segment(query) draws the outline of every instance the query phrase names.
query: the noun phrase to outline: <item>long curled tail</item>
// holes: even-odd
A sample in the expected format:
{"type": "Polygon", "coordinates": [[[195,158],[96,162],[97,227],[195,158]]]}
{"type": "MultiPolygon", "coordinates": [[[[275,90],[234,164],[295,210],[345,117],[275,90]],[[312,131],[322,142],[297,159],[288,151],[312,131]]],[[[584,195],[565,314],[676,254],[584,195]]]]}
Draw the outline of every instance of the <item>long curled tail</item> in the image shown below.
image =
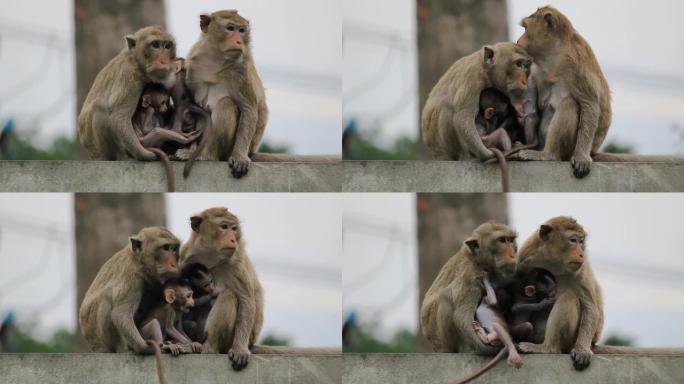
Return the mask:
{"type": "Polygon", "coordinates": [[[504,346],[497,354],[497,355],[484,365],[474,372],[463,378],[452,383],[453,384],[465,384],[474,380],[495,366],[499,362],[507,355],[508,347],[504,346]]]}
{"type": "MultiPolygon", "coordinates": [[[[500,166],[501,172],[501,176],[502,192],[509,192],[509,175],[506,157],[499,149],[491,147],[493,148],[489,148],[494,154],[500,166]]],[[[492,159],[485,161],[485,164],[490,164],[494,163],[495,159],[492,159]]]]}
{"type": "Polygon", "coordinates": [[[161,351],[159,345],[155,341],[151,340],[146,340],[146,343],[151,346],[155,349],[155,354],[154,352],[155,357],[159,384],[166,384],[166,380],[165,378],[163,366],[161,358],[161,351]]]}
{"type": "Polygon", "coordinates": [[[174,192],[175,188],[175,180],[171,164],[168,157],[165,152],[157,148],[146,148],[150,151],[156,154],[159,159],[163,164],[166,173],[167,179],[167,188],[168,192],[174,192]]]}

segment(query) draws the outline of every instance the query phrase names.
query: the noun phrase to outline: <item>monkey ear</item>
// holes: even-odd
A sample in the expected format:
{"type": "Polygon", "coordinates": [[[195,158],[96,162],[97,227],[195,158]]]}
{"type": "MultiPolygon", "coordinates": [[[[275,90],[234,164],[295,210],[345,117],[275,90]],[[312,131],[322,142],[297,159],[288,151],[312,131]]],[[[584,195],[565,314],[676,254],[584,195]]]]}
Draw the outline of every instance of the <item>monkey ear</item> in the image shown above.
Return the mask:
{"type": "Polygon", "coordinates": [[[165,289],[164,290],[164,297],[166,302],[170,304],[174,302],[175,300],[175,290],[172,288],[167,288],[165,289]]]}
{"type": "Polygon", "coordinates": [[[549,236],[553,229],[551,228],[553,227],[543,224],[540,227],[539,231],[539,235],[542,240],[548,240],[549,236]]]}
{"type": "Polygon", "coordinates": [[[548,12],[543,15],[546,25],[549,30],[555,30],[558,24],[558,20],[557,20],[556,16],[549,12],[548,12]]]}
{"type": "Polygon", "coordinates": [[[147,94],[146,94],[142,96],[141,105],[143,108],[147,108],[150,107],[151,103],[151,95],[147,94]]]}
{"type": "Polygon", "coordinates": [[[484,53],[484,63],[488,65],[492,65],[494,62],[494,53],[495,53],[493,48],[489,46],[485,46],[483,47],[484,53]]]}
{"type": "Polygon", "coordinates": [[[191,227],[193,231],[199,233],[200,226],[202,221],[202,218],[198,216],[192,216],[190,220],[191,220],[191,227]]]}
{"type": "Polygon", "coordinates": [[[185,61],[185,59],[183,58],[177,58],[175,62],[175,73],[177,74],[181,72],[184,67],[185,61]]]}
{"type": "Polygon", "coordinates": [[[208,28],[210,24],[211,20],[211,16],[207,14],[201,14],[200,17],[200,27],[203,33],[207,33],[208,32],[208,28]]]}
{"type": "Polygon", "coordinates": [[[489,108],[485,108],[484,112],[484,116],[486,120],[487,120],[491,119],[494,115],[494,108],[490,107],[489,108]]]}
{"type": "Polygon", "coordinates": [[[479,242],[476,238],[472,238],[472,237],[465,240],[465,244],[467,245],[471,252],[471,253],[475,253],[478,249],[479,251],[479,242]]]}
{"type": "Polygon", "coordinates": [[[125,38],[129,51],[134,49],[136,45],[136,41],[134,36],[132,35],[126,35],[125,38]]]}
{"type": "Polygon", "coordinates": [[[141,254],[140,253],[142,249],[142,242],[139,238],[135,237],[131,237],[129,238],[131,245],[132,250],[135,255],[141,254]]]}

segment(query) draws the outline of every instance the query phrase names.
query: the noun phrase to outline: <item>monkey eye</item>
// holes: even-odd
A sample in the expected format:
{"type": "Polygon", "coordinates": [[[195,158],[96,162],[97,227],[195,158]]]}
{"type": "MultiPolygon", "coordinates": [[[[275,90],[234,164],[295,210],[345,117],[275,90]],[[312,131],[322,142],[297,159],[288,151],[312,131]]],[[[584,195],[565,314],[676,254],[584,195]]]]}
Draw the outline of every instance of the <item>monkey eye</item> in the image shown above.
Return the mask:
{"type": "Polygon", "coordinates": [[[227,223],[222,223],[221,225],[220,223],[220,228],[224,230],[226,230],[230,228],[229,224],[227,223]]]}
{"type": "Polygon", "coordinates": [[[231,31],[235,31],[235,26],[231,25],[228,25],[227,28],[227,30],[233,32],[231,31]]]}
{"type": "Polygon", "coordinates": [[[243,26],[243,28],[239,28],[239,32],[242,34],[243,34],[247,31],[246,30],[243,26]]]}
{"type": "Polygon", "coordinates": [[[160,48],[161,47],[161,43],[158,41],[153,41],[152,43],[152,47],[156,49],[160,48]]]}

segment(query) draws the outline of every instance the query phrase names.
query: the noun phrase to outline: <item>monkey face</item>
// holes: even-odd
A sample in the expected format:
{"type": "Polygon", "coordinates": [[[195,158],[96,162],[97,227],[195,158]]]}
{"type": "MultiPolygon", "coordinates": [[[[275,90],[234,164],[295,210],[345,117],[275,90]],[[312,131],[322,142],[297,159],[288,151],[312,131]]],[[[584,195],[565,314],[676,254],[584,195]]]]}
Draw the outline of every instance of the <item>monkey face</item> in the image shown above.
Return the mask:
{"type": "Polygon", "coordinates": [[[169,83],[169,78],[174,76],[176,65],[175,61],[176,51],[175,42],[172,36],[158,27],[147,27],[138,31],[133,35],[126,36],[129,51],[141,67],[145,68],[145,72],[151,81],[161,83],[169,83]]]}
{"type": "Polygon", "coordinates": [[[584,241],[586,234],[584,230],[574,219],[567,217],[556,217],[541,225],[537,233],[526,242],[518,255],[519,263],[526,267],[541,268],[547,270],[555,276],[578,273],[584,264],[585,258],[585,250],[584,241]]]}
{"type": "Polygon", "coordinates": [[[155,93],[152,98],[152,105],[159,114],[164,114],[168,111],[169,107],[169,95],[164,93],[155,93]]]}
{"type": "Polygon", "coordinates": [[[170,242],[162,245],[157,249],[155,256],[155,263],[157,275],[161,281],[165,281],[167,279],[175,276],[179,274],[178,263],[179,242],[170,242]]]}
{"type": "Polygon", "coordinates": [[[516,242],[516,234],[512,229],[502,224],[490,223],[486,223],[478,227],[470,238],[465,241],[465,243],[469,249],[474,261],[486,271],[492,271],[506,279],[511,277],[515,274],[517,245],[516,242]]]}
{"type": "Polygon", "coordinates": [[[239,250],[241,234],[238,218],[232,214],[225,208],[212,208],[198,215],[191,217],[191,227],[197,237],[197,246],[203,250],[192,255],[183,260],[183,264],[200,263],[210,270],[220,263],[232,260],[235,253],[239,250]]]}
{"type": "Polygon", "coordinates": [[[188,313],[194,306],[193,291],[190,287],[180,286],[178,289],[179,298],[178,309],[184,313],[188,313]]]}
{"type": "Polygon", "coordinates": [[[522,36],[518,39],[517,44],[526,50],[532,57],[537,58],[553,47],[561,29],[561,16],[559,12],[553,8],[549,7],[541,7],[531,15],[525,18],[521,22],[521,26],[526,29],[522,36]]]}
{"type": "Polygon", "coordinates": [[[137,235],[130,238],[131,249],[134,257],[142,264],[149,277],[155,278],[162,283],[168,279],[177,276],[179,272],[178,265],[178,254],[180,243],[178,239],[166,229],[161,227],[151,227],[142,229],[137,235]]]}
{"type": "Polygon", "coordinates": [[[249,22],[238,14],[236,10],[229,10],[225,11],[219,11],[209,15],[200,15],[200,27],[204,33],[208,33],[217,46],[218,50],[225,55],[228,59],[235,60],[239,59],[243,54],[249,43],[250,37],[250,33],[249,22]]]}
{"type": "Polygon", "coordinates": [[[527,90],[527,80],[530,73],[531,59],[527,54],[520,46],[510,43],[500,43],[493,46],[484,46],[484,66],[490,80],[495,88],[504,92],[520,116],[523,112],[523,104],[527,90]]]}

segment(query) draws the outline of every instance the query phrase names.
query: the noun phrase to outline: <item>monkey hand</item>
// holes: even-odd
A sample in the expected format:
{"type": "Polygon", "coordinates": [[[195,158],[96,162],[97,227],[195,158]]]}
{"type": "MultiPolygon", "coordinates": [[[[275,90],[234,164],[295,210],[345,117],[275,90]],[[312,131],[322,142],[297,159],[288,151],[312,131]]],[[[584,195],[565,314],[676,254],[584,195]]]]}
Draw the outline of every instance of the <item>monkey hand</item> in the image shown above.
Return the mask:
{"type": "Polygon", "coordinates": [[[576,370],[581,371],[587,368],[590,364],[591,359],[593,352],[588,348],[583,348],[577,346],[570,352],[570,356],[573,362],[573,365],[576,370]]]}
{"type": "Polygon", "coordinates": [[[571,158],[571,163],[573,170],[574,176],[578,178],[582,178],[589,174],[591,166],[592,161],[591,157],[587,154],[575,153],[571,158]]]}
{"type": "Polygon", "coordinates": [[[522,353],[543,353],[545,352],[541,344],[537,344],[528,342],[521,342],[516,345],[518,351],[522,353]]]}
{"type": "Polygon", "coordinates": [[[203,346],[201,343],[194,341],[190,343],[191,348],[194,353],[202,353],[203,347],[203,346]]]}
{"type": "Polygon", "coordinates": [[[231,169],[232,175],[236,178],[240,178],[247,174],[251,161],[248,156],[239,154],[233,152],[233,153],[228,160],[228,163],[231,169]]]}
{"type": "Polygon", "coordinates": [[[517,369],[521,368],[523,364],[523,363],[522,359],[520,355],[516,353],[510,353],[510,351],[509,350],[509,355],[507,361],[508,365],[517,369]]]}
{"type": "Polygon", "coordinates": [[[228,355],[232,363],[232,368],[237,371],[241,370],[247,366],[251,352],[245,347],[237,346],[233,345],[233,347],[228,351],[228,355]]]}

